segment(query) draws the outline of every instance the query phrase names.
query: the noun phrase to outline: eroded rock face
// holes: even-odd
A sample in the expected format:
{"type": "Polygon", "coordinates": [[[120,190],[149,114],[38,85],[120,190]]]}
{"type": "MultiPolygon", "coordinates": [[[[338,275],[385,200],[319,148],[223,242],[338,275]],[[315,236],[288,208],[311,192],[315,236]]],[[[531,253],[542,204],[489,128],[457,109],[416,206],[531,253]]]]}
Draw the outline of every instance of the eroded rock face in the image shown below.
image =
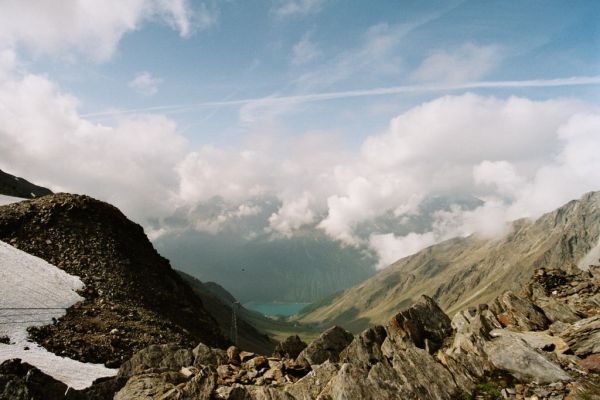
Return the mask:
{"type": "Polygon", "coordinates": [[[491,308],[498,320],[503,326],[521,330],[544,330],[549,326],[550,322],[542,310],[532,302],[529,298],[522,296],[517,296],[514,292],[508,291],[496,299],[491,308]]]}
{"type": "Polygon", "coordinates": [[[431,355],[442,346],[444,339],[453,333],[450,319],[429,296],[422,295],[418,302],[409,308],[395,315],[389,322],[387,328],[389,333],[394,336],[403,340],[412,342],[416,347],[427,350],[431,355]]]}
{"type": "Polygon", "coordinates": [[[154,368],[164,368],[174,370],[178,370],[182,367],[189,366],[194,363],[194,354],[192,350],[183,348],[175,344],[167,344],[163,345],[152,345],[136,353],[119,368],[118,376],[123,377],[129,377],[133,375],[137,372],[141,372],[147,369],[154,368]]]}
{"type": "Polygon", "coordinates": [[[596,316],[581,320],[573,324],[560,333],[560,335],[566,342],[576,355],[581,356],[585,356],[591,354],[600,353],[600,316],[596,316]]]}
{"type": "Polygon", "coordinates": [[[377,325],[362,332],[360,335],[356,336],[349,346],[344,349],[340,355],[340,362],[353,363],[363,368],[367,368],[383,359],[383,354],[381,350],[381,346],[386,338],[387,336],[387,332],[383,326],[377,325]]]}
{"type": "Polygon", "coordinates": [[[320,364],[328,360],[335,362],[339,361],[339,354],[353,341],[353,334],[338,326],[334,326],[323,333],[302,351],[297,358],[297,363],[303,365],[308,366],[316,364],[320,364]]]}
{"type": "Polygon", "coordinates": [[[283,341],[277,344],[273,353],[273,357],[293,359],[296,359],[303,350],[307,347],[306,343],[302,341],[298,335],[293,335],[288,337],[283,341]]]}

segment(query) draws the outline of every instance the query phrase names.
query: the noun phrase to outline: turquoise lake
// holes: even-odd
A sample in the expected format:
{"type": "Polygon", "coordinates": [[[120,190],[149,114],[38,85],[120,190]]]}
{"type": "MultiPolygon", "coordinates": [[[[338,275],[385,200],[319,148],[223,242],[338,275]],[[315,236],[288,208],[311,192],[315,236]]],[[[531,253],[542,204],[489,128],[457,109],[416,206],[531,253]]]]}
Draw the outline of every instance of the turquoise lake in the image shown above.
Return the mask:
{"type": "Polygon", "coordinates": [[[276,316],[274,315],[289,316],[295,314],[303,308],[310,303],[256,303],[252,302],[244,304],[245,308],[261,313],[266,316],[276,316]]]}

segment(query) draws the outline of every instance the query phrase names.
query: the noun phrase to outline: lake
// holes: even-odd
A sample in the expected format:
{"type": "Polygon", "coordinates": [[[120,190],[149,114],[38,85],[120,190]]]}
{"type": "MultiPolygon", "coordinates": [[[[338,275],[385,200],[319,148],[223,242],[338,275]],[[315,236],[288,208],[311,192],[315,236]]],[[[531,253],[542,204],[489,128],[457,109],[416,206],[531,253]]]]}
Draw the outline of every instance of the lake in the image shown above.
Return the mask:
{"type": "Polygon", "coordinates": [[[295,314],[310,303],[259,303],[252,302],[244,304],[244,307],[251,310],[256,311],[266,316],[273,316],[277,315],[286,316],[286,317],[295,314]]]}

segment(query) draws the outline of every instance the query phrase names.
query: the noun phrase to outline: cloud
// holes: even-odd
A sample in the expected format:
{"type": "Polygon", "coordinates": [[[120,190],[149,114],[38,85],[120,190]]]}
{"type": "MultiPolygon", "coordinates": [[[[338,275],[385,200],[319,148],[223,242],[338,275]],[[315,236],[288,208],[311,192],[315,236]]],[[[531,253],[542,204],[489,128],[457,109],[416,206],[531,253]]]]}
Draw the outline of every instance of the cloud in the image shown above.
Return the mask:
{"type": "Polygon", "coordinates": [[[292,52],[291,63],[294,65],[301,65],[306,64],[312,61],[321,55],[321,52],[317,45],[311,40],[309,34],[305,34],[300,41],[293,46],[292,52]]]}
{"type": "Polygon", "coordinates": [[[457,83],[478,80],[487,75],[493,68],[497,66],[500,60],[500,49],[496,46],[478,46],[472,43],[467,43],[452,51],[444,50],[439,50],[429,55],[415,71],[411,75],[412,80],[436,82],[457,83]]]}
{"type": "Polygon", "coordinates": [[[391,233],[387,234],[371,234],[369,238],[369,245],[374,250],[378,256],[378,260],[377,268],[380,269],[388,266],[399,259],[413,254],[435,243],[436,240],[432,231],[424,234],[411,233],[407,235],[398,237],[391,233]]]}
{"type": "Polygon", "coordinates": [[[36,55],[69,55],[73,53],[85,55],[97,61],[106,61],[113,55],[122,36],[127,33],[139,29],[144,21],[161,21],[179,32],[182,37],[187,37],[196,29],[204,29],[210,26],[215,17],[203,3],[193,9],[187,0],[138,0],[130,1],[110,0],[99,2],[76,0],[64,0],[58,7],[53,3],[41,0],[31,1],[6,1],[0,3],[0,48],[14,48],[22,46],[36,55]]]}
{"type": "Polygon", "coordinates": [[[311,207],[311,203],[314,201],[314,197],[308,192],[304,192],[300,197],[289,201],[284,201],[282,205],[277,212],[272,214],[269,218],[269,231],[275,232],[287,237],[291,237],[295,231],[305,225],[313,223],[316,217],[311,207]]]}
{"type": "Polygon", "coordinates": [[[319,12],[322,8],[326,2],[326,0],[284,0],[283,2],[279,2],[272,10],[275,15],[279,17],[286,17],[300,15],[304,15],[313,14],[319,12]]]}
{"type": "Polygon", "coordinates": [[[127,84],[132,88],[144,95],[149,96],[156,94],[158,91],[158,84],[162,83],[162,79],[153,77],[148,71],[137,72],[133,79],[127,84]]]}

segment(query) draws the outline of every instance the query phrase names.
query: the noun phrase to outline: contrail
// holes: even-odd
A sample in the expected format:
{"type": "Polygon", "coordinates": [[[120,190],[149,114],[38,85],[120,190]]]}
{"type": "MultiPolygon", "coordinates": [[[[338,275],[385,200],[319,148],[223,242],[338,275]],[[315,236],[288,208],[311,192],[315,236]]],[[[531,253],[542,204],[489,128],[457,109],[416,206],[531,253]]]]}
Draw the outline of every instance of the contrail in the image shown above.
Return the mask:
{"type": "Polygon", "coordinates": [[[211,101],[174,105],[169,105],[123,110],[114,110],[84,114],[81,117],[94,117],[113,116],[151,112],[179,112],[202,107],[216,107],[239,106],[252,104],[257,107],[283,104],[315,102],[349,98],[391,95],[410,93],[437,92],[477,89],[526,88],[595,85],[600,84],[600,76],[581,76],[574,77],[551,79],[527,80],[484,81],[453,84],[411,85],[373,88],[369,89],[342,91],[284,96],[271,96],[233,100],[211,101]]]}

